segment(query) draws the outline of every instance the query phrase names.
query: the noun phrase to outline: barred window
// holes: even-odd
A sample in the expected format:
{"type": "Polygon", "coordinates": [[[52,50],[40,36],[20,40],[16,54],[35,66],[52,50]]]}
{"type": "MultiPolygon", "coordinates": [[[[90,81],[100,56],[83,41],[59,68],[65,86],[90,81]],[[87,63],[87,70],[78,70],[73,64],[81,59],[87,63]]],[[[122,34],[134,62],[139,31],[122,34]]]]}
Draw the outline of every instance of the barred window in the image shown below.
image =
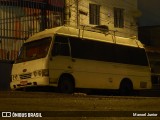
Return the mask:
{"type": "Polygon", "coordinates": [[[98,24],[100,24],[100,5],[94,4],[89,4],[89,20],[90,24],[100,25],[98,24]]]}
{"type": "Polygon", "coordinates": [[[121,28],[125,27],[124,26],[124,9],[120,8],[114,8],[114,27],[121,28]]]}

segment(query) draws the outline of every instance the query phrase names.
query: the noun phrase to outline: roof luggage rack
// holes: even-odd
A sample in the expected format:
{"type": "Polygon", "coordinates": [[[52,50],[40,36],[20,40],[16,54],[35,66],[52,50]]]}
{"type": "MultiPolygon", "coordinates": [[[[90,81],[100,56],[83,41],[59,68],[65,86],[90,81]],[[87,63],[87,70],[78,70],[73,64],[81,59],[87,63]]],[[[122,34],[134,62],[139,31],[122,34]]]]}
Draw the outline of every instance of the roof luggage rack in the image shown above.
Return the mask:
{"type": "Polygon", "coordinates": [[[83,30],[92,31],[93,32],[97,32],[105,34],[108,34],[109,33],[109,29],[108,26],[104,25],[98,25],[94,26],[82,25],[83,30]]]}

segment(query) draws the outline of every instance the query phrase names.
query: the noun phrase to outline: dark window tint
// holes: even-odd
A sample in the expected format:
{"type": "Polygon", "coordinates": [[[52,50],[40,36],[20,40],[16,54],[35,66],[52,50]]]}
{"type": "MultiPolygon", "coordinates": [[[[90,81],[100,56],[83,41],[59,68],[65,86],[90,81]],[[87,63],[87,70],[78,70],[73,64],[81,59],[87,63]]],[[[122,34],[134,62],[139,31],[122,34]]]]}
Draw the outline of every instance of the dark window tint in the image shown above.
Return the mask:
{"type": "Polygon", "coordinates": [[[127,46],[120,45],[116,45],[116,62],[121,63],[129,64],[140,65],[147,66],[148,64],[148,62],[146,54],[144,49],[140,48],[131,47],[127,46]]]}
{"type": "Polygon", "coordinates": [[[114,44],[107,43],[101,42],[95,42],[95,49],[94,54],[95,52],[95,57],[97,60],[104,61],[112,62],[115,61],[115,55],[114,44]]]}
{"type": "Polygon", "coordinates": [[[89,40],[84,39],[82,40],[78,38],[70,38],[71,46],[72,53],[72,57],[86,59],[90,59],[104,61],[114,61],[115,57],[114,59],[114,51],[113,46],[114,48],[113,44],[109,44],[102,42],[100,42],[89,40]]]}
{"type": "Polygon", "coordinates": [[[148,65],[148,61],[145,50],[144,49],[136,48],[131,48],[129,52],[130,57],[130,61],[132,64],[141,65],[147,66],[148,65]]]}
{"type": "Polygon", "coordinates": [[[130,63],[130,54],[129,56],[130,52],[129,54],[130,47],[125,46],[121,45],[116,45],[115,49],[116,53],[115,56],[116,58],[116,62],[121,63],[131,64],[130,63]]]}
{"type": "Polygon", "coordinates": [[[93,51],[94,53],[93,49],[94,49],[93,43],[92,45],[90,41],[82,40],[78,38],[70,38],[71,49],[72,53],[71,51],[72,54],[72,57],[86,59],[92,59],[94,54],[93,51]]]}
{"type": "Polygon", "coordinates": [[[140,48],[132,47],[121,45],[110,43],[95,41],[87,39],[76,38],[74,37],[56,36],[55,38],[52,55],[58,55],[69,56],[71,50],[71,54],[73,58],[87,59],[91,60],[104,61],[120,63],[129,64],[139,65],[146,66],[148,65],[148,62],[146,54],[144,49],[140,48]],[[70,46],[72,47],[70,49],[69,45],[70,46]],[[69,44],[70,42],[70,45],[69,44]]]}
{"type": "Polygon", "coordinates": [[[53,47],[52,52],[52,56],[60,55],[65,56],[69,56],[70,54],[69,46],[68,42],[68,38],[63,36],[56,36],[55,38],[53,47]]]}
{"type": "Polygon", "coordinates": [[[110,43],[101,42],[90,40],[83,39],[70,37],[70,41],[72,53],[72,57],[76,58],[87,59],[103,61],[114,62],[127,64],[131,64],[138,65],[147,66],[148,64],[147,57],[144,49],[140,48],[132,47],[121,45],[110,43]]]}

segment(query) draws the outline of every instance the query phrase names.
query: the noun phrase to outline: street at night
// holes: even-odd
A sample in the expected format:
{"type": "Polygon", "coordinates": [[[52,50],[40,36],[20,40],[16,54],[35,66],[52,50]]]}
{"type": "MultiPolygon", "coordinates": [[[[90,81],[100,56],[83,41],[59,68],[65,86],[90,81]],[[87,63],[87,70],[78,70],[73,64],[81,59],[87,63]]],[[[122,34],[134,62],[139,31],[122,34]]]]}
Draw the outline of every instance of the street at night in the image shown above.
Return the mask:
{"type": "Polygon", "coordinates": [[[94,0],[0,0],[0,120],[6,120],[10,119],[15,120],[30,120],[34,119],[41,120],[160,120],[160,33],[160,23],[159,4],[160,0],[94,0]]]}
{"type": "MultiPolygon", "coordinates": [[[[148,120],[156,119],[158,120],[160,116],[160,112],[158,112],[160,108],[158,104],[160,102],[160,98],[159,97],[155,97],[127,96],[116,96],[94,95],[88,95],[81,93],[67,94],[63,94],[48,92],[29,92],[17,91],[14,91],[10,92],[1,92],[0,95],[0,110],[6,112],[11,112],[20,113],[27,112],[42,113],[42,118],[37,118],[40,119],[56,119],[60,119],[71,120],[69,119],[78,120],[85,120],[92,119],[96,120],[98,119],[102,120],[109,119],[114,120],[118,119],[129,120],[135,120],[139,119],[148,120]],[[152,115],[157,114],[157,116],[147,117],[132,116],[136,113],[137,114],[141,113],[152,114],[152,115]],[[85,116],[79,116],[83,114],[77,112],[77,115],[74,114],[77,110],[78,111],[82,112],[83,110],[85,116]],[[59,116],[64,113],[64,116],[59,116]],[[68,111],[73,111],[73,114],[70,112],[68,111]],[[92,110],[94,114],[90,113],[92,110]],[[124,110],[124,115],[119,113],[123,113],[124,110]],[[87,113],[88,112],[91,114],[87,115],[87,113]],[[67,117],[67,111],[69,115],[67,117]],[[56,115],[57,112],[60,115],[56,115]],[[102,111],[102,113],[100,112],[98,111],[102,111]],[[106,114],[102,114],[105,113],[106,111],[106,114]],[[99,112],[94,112],[97,111],[99,112]]],[[[17,119],[16,115],[12,115],[16,118],[12,119],[17,119]]],[[[19,120],[23,118],[18,118],[19,120]]],[[[31,118],[34,119],[36,118],[31,118]]]]}

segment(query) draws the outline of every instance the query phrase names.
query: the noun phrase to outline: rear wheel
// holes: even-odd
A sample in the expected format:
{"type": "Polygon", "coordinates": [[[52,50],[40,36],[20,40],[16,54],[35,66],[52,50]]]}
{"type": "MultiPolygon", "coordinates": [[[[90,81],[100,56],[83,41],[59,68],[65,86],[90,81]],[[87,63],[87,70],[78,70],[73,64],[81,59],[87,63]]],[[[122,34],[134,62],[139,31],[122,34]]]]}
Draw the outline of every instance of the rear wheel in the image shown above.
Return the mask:
{"type": "Polygon", "coordinates": [[[64,93],[70,94],[74,92],[74,84],[72,80],[70,78],[66,77],[62,77],[59,82],[58,87],[59,92],[64,93]]]}
{"type": "Polygon", "coordinates": [[[120,95],[127,96],[129,96],[133,94],[133,85],[131,81],[129,80],[123,80],[120,85],[119,91],[120,95]]]}

